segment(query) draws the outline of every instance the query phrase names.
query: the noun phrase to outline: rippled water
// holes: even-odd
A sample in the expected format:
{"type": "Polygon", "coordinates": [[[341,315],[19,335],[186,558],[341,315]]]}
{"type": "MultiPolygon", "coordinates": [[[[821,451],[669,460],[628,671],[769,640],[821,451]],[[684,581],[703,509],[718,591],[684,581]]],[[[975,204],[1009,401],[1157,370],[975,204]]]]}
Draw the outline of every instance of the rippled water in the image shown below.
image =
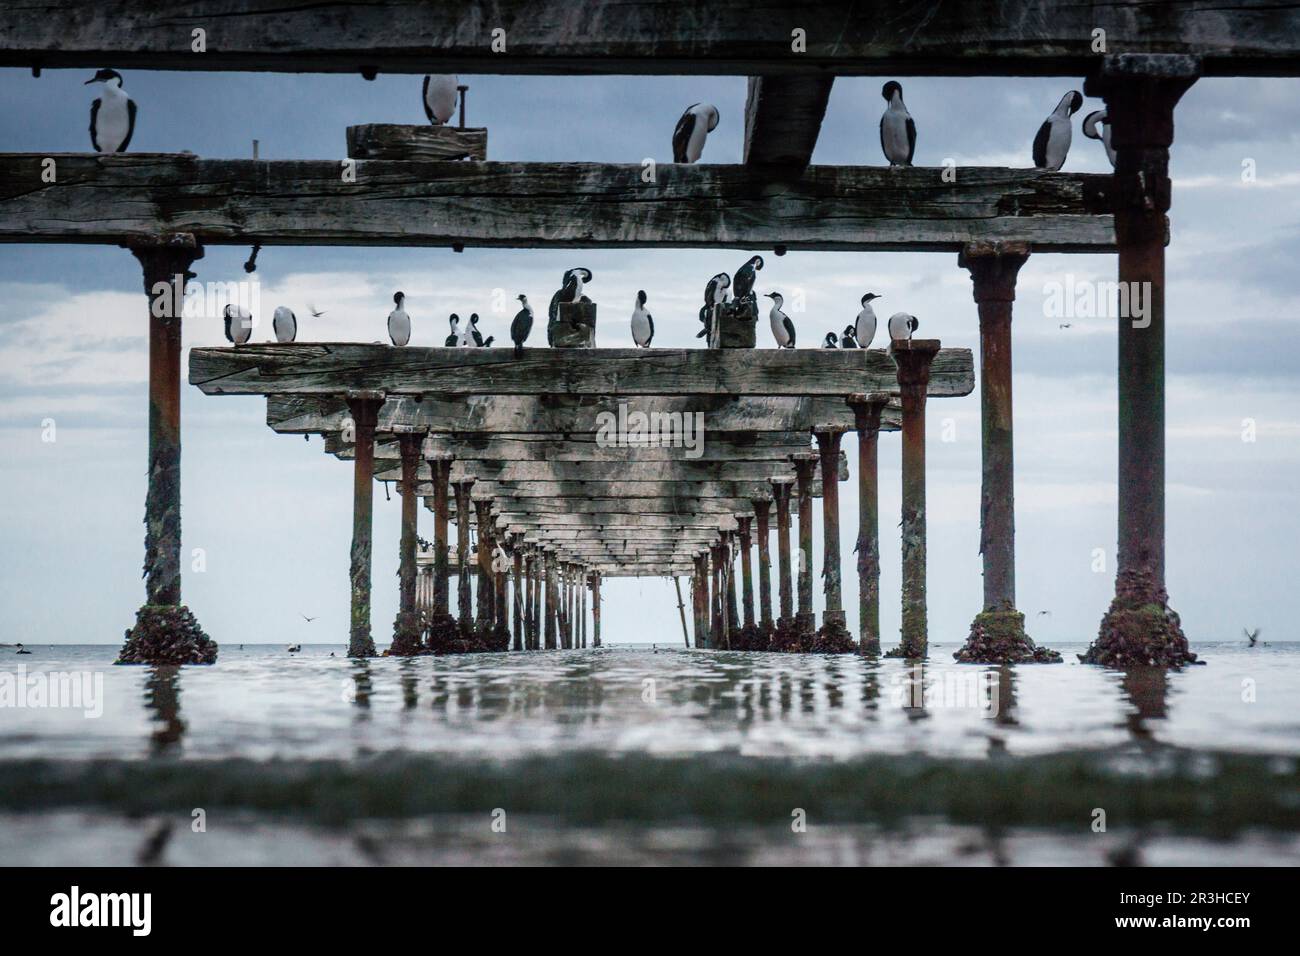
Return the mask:
{"type": "MultiPolygon", "coordinates": [[[[1295,861],[1300,827],[1300,644],[1197,646],[1205,667],[1117,672],[1075,664],[1005,668],[956,665],[942,646],[924,666],[859,658],[758,654],[641,647],[436,658],[348,660],[341,645],[317,645],[291,656],[281,647],[223,645],[217,666],[175,670],[112,666],[115,647],[37,647],[25,658],[0,647],[0,682],[61,672],[87,676],[93,710],[0,704],[0,856],[24,863],[24,846],[88,862],[132,862],[115,848],[140,840],[150,820],[196,806],[227,806],[231,818],[221,841],[174,844],[178,862],[236,862],[270,852],[273,862],[375,862],[501,858],[510,862],[723,860],[739,862],[969,862],[1104,861],[1141,843],[1150,862],[1188,861],[1198,855],[1242,862],[1295,861]],[[531,822],[532,840],[480,851],[482,814],[504,805],[531,822]],[[791,806],[837,826],[813,839],[789,842],[791,806]],[[1118,817],[1109,837],[1089,841],[1089,813],[1102,804],[1118,817]],[[81,820],[80,837],[61,839],[70,814],[81,820]],[[269,827],[284,838],[268,847],[260,836],[269,827]]],[[[1084,644],[1059,648],[1072,662],[1084,644]]]]}

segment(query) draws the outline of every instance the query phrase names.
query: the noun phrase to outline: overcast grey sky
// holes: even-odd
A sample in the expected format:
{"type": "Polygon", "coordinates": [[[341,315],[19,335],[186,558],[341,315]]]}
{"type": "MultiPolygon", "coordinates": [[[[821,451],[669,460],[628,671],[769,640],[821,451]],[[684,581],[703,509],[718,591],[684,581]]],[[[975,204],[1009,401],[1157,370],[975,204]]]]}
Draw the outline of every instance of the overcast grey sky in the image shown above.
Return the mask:
{"type": "MultiPolygon", "coordinates": [[[[1178,107],[1168,298],[1168,573],[1171,598],[1192,640],[1238,639],[1242,626],[1264,627],[1267,640],[1292,639],[1300,598],[1295,582],[1300,467],[1300,280],[1297,276],[1300,102],[1294,81],[1241,79],[1198,82],[1178,107]],[[1242,441],[1245,420],[1253,422],[1256,441],[1242,441]],[[1257,178],[1242,182],[1247,159],[1257,178]]],[[[146,315],[139,268],[130,254],[115,247],[0,246],[0,491],[6,504],[0,517],[0,642],[117,642],[139,605],[146,461],[146,315]],[[44,420],[56,422],[57,441],[42,441],[44,420]]],[[[269,432],[261,399],[208,397],[183,387],[185,600],[218,642],[344,641],[347,629],[351,472],[311,443],[269,432]],[[188,555],[202,547],[207,570],[191,574],[188,555]]],[[[1115,531],[1115,321],[1104,317],[1057,319],[1044,308],[1052,282],[1113,280],[1113,257],[1041,255],[1022,270],[1014,322],[1019,600],[1035,637],[1046,642],[1091,639],[1113,590],[1115,531]],[[1105,572],[1093,571],[1097,548],[1105,551],[1105,572]]],[[[646,288],[662,346],[696,345],[695,305],[706,278],[762,250],[548,251],[267,248],[258,259],[264,305],[291,305],[300,316],[300,340],[378,340],[396,287],[408,292],[414,344],[440,344],[448,312],[481,312],[485,331],[505,340],[510,313],[493,314],[490,293],[499,286],[546,302],[563,268],[586,264],[597,276],[588,291],[601,307],[600,346],[628,344],[627,319],[636,290],[646,288]],[[329,311],[320,321],[306,316],[309,301],[329,311]]],[[[132,149],[244,158],[257,138],[264,158],[341,158],[346,125],[363,122],[421,123],[420,78],[127,72],[126,87],[141,108],[132,149]]],[[[482,77],[469,77],[469,123],[488,126],[490,159],[669,162],[672,128],[684,106],[706,99],[722,112],[702,161],[739,162],[746,80],[740,77],[482,77]]],[[[808,311],[794,317],[806,347],[851,321],[864,290],[882,292],[885,314],[902,308],[920,317],[919,334],[977,349],[977,312],[954,254],[793,253],[766,261],[759,292],[805,290],[808,311]]],[[[932,641],[959,643],[980,603],[978,393],[929,404],[929,602],[932,641]]],[[[1077,79],[904,79],[905,97],[918,125],[917,165],[1027,165],[1037,125],[1077,79]]],[[[0,151],[88,150],[89,71],[0,71],[0,151]]],[[[877,133],[882,77],[837,80],[814,162],[882,164],[877,133]]],[[[659,578],[607,586],[603,632],[609,641],[681,641],[672,585],[659,578]]],[[[883,627],[886,643],[898,635],[898,437],[881,438],[883,627]]],[[[399,504],[376,489],[374,633],[385,643],[396,610],[399,504]]],[[[242,280],[247,248],[213,247],[195,267],[200,281],[242,280]]],[[[1079,113],[1067,170],[1108,171],[1102,148],[1078,133],[1079,113]]],[[[184,346],[224,344],[220,321],[187,323],[184,346]]],[[[855,482],[842,493],[842,522],[856,528],[855,482]]],[[[845,552],[846,606],[857,606],[853,555],[845,552]]]]}

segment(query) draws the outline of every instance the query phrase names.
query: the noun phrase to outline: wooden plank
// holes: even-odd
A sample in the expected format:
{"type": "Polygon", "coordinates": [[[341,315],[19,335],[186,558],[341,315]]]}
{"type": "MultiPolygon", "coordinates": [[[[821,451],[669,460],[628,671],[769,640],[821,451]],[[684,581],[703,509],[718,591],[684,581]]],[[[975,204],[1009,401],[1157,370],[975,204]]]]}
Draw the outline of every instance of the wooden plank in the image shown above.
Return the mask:
{"type": "MultiPolygon", "coordinates": [[[[745,165],[664,165],[645,183],[641,164],[357,161],[355,180],[346,182],[337,160],[207,160],[184,154],[2,154],[0,158],[0,241],[130,243],[172,232],[191,233],[204,244],[534,247],[740,247],[841,250],[956,251],[975,241],[1028,241],[1036,251],[1109,251],[1115,249],[1109,175],[960,167],[953,178],[946,169],[812,166],[774,183],[768,173],[745,165]],[[57,182],[43,181],[48,157],[57,162],[57,182]]],[[[534,303],[544,303],[549,290],[532,290],[534,303]]]]}
{"type": "MultiPolygon", "coordinates": [[[[763,433],[757,436],[730,435],[723,439],[706,431],[701,443],[692,447],[668,447],[632,448],[598,442],[591,433],[551,434],[536,436],[437,438],[425,442],[426,455],[449,454],[454,461],[504,463],[554,463],[559,462],[624,464],[631,460],[669,464],[676,462],[786,461],[789,455],[812,449],[807,433],[763,433]]],[[[339,435],[330,434],[324,437],[325,452],[349,461],[353,456],[353,446],[339,435]]],[[[396,441],[389,440],[376,444],[376,458],[390,460],[398,458],[396,441]]]]}
{"type": "Polygon", "coordinates": [[[512,496],[494,496],[494,505],[503,512],[561,512],[599,514],[625,514],[629,513],[685,516],[706,514],[731,516],[753,506],[749,498],[693,498],[675,495],[670,497],[644,498],[633,501],[623,498],[556,497],[523,498],[512,496]]]}
{"type": "MultiPolygon", "coordinates": [[[[566,498],[609,499],[620,500],[676,497],[686,499],[738,499],[746,503],[768,487],[766,481],[551,481],[502,482],[480,479],[475,482],[473,493],[476,499],[506,496],[516,500],[566,498]]],[[[821,485],[819,480],[813,482],[813,496],[819,498],[821,485]]],[[[424,496],[432,493],[432,485],[420,488],[418,493],[424,496]]]]}
{"type": "MultiPolygon", "coordinates": [[[[561,349],[528,349],[517,359],[509,349],[459,349],[404,347],[351,343],[313,344],[267,344],[222,348],[194,348],[190,351],[189,382],[209,394],[340,394],[349,390],[379,390],[387,394],[500,394],[693,395],[697,394],[819,396],[840,398],[856,392],[898,392],[897,373],[892,357],[882,349],[853,350],[561,349]]],[[[942,349],[932,363],[928,395],[934,397],[963,396],[974,388],[973,360],[970,349],[942,349]]]]}
{"type": "MultiPolygon", "coordinates": [[[[701,413],[704,417],[706,453],[711,436],[725,435],[729,442],[751,437],[760,432],[809,432],[817,428],[851,430],[855,425],[852,411],[841,398],[701,395],[608,397],[600,396],[431,395],[392,395],[380,409],[376,431],[379,440],[396,426],[416,427],[437,433],[457,433],[465,437],[494,435],[522,441],[536,434],[539,443],[531,453],[543,460],[553,460],[553,450],[540,443],[551,435],[566,433],[593,433],[602,420],[617,420],[636,413],[663,416],[701,413]]],[[[350,417],[345,400],[333,395],[268,395],[267,422],[277,432],[296,434],[339,432],[350,417]]],[[[883,412],[881,430],[899,430],[901,420],[897,397],[883,412]]],[[[483,457],[520,460],[504,452],[483,457]]],[[[456,453],[449,438],[446,450],[456,453]]]]}
{"type": "Polygon", "coordinates": [[[744,162],[749,165],[768,165],[800,169],[810,164],[835,77],[825,74],[794,74],[788,75],[754,76],[749,77],[745,117],[744,162]]]}
{"type": "Polygon", "coordinates": [[[1273,0],[1155,0],[1122,4],[1101,0],[1048,0],[1030,5],[999,0],[964,0],[903,4],[886,0],[848,4],[827,0],[718,0],[689,6],[670,0],[495,0],[489,5],[441,0],[338,0],[328,3],[286,3],[281,0],[181,0],[166,4],[97,0],[90,17],[84,0],[32,0],[0,6],[0,65],[21,67],[306,72],[516,74],[560,73],[741,75],[822,70],[847,75],[1083,75],[1096,60],[1092,30],[1103,29],[1110,51],[1203,55],[1211,75],[1300,75],[1300,13],[1294,5],[1273,0]],[[207,52],[192,52],[194,28],[207,29],[207,52]],[[806,47],[797,53],[791,34],[798,27],[806,31],[806,47]]]}
{"type": "Polygon", "coordinates": [[[646,514],[629,510],[622,514],[590,514],[578,513],[500,512],[497,518],[497,527],[544,528],[550,531],[573,530],[577,531],[606,529],[612,531],[662,530],[669,532],[680,530],[717,529],[721,527],[734,528],[736,522],[720,515],[674,515],[646,514]]]}
{"type": "Polygon", "coordinates": [[[483,128],[461,128],[449,126],[380,124],[364,124],[346,127],[347,157],[357,159],[403,160],[437,161],[466,159],[483,162],[487,156],[487,130],[483,128]]]}

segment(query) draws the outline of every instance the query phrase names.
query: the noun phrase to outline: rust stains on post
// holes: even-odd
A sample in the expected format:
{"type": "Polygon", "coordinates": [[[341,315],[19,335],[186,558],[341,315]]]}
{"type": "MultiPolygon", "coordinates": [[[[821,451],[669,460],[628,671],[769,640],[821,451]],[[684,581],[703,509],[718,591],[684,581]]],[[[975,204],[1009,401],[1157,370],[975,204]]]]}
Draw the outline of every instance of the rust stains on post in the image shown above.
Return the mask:
{"type": "Polygon", "coordinates": [[[477,533],[477,558],[478,568],[476,602],[476,624],[485,637],[494,627],[494,574],[491,567],[492,549],[492,521],[490,500],[476,500],[474,504],[477,533]]]}
{"type": "Polygon", "coordinates": [[[524,625],[523,615],[524,611],[523,595],[521,589],[523,585],[523,557],[521,535],[515,535],[512,540],[512,623],[513,651],[522,651],[524,647],[523,641],[524,625]]]}
{"type": "Polygon", "coordinates": [[[822,573],[826,603],[824,623],[836,621],[843,626],[845,620],[842,600],[840,534],[839,524],[838,471],[842,433],[838,431],[820,430],[814,432],[818,447],[822,474],[824,543],[822,573]]]}
{"type": "Polygon", "coordinates": [[[914,340],[892,343],[890,351],[896,363],[902,406],[902,639],[900,647],[890,655],[912,658],[925,658],[927,650],[926,555],[925,407],[930,365],[940,346],[939,340],[914,340]]]}
{"type": "Polygon", "coordinates": [[[545,590],[546,594],[545,621],[545,649],[557,649],[557,614],[558,586],[556,578],[557,566],[557,559],[554,550],[548,548],[545,552],[545,590]]]}
{"type": "Polygon", "coordinates": [[[416,560],[418,508],[417,489],[418,469],[424,434],[402,433],[398,438],[402,474],[400,484],[401,506],[401,530],[399,544],[399,609],[390,653],[408,655],[420,651],[421,629],[416,603],[417,565],[416,560]]]}
{"type": "Polygon", "coordinates": [[[859,393],[849,396],[848,403],[853,409],[858,440],[859,510],[859,530],[856,549],[859,580],[859,606],[860,648],[863,654],[880,654],[880,611],[879,588],[880,564],[879,539],[878,446],[881,413],[890,397],[882,393],[871,394],[859,393]]]}
{"type": "Polygon", "coordinates": [[[723,625],[727,649],[732,649],[732,634],[739,622],[735,567],[736,549],[733,533],[728,531],[722,534],[723,543],[724,571],[726,586],[726,600],[723,625]]]}
{"type": "Polygon", "coordinates": [[[474,479],[466,479],[455,482],[455,491],[457,522],[458,611],[458,619],[462,633],[469,634],[473,629],[469,558],[470,538],[470,516],[472,512],[470,494],[474,479]]]}
{"type": "Polygon", "coordinates": [[[770,500],[756,497],[753,502],[758,550],[759,627],[765,633],[770,633],[773,624],[771,596],[769,534],[770,500]]]}
{"type": "Polygon", "coordinates": [[[772,486],[777,515],[778,575],[779,608],[781,621],[792,622],[794,614],[791,582],[790,509],[791,482],[787,479],[772,479],[772,486]]]}
{"type": "Polygon", "coordinates": [[[375,656],[376,650],[371,631],[371,595],[374,441],[374,432],[379,409],[385,400],[382,392],[350,392],[346,397],[353,423],[355,449],[354,468],[353,533],[351,548],[351,625],[348,654],[352,657],[375,656]]]}
{"type": "Polygon", "coordinates": [[[601,632],[601,620],[600,616],[601,608],[600,586],[601,582],[601,575],[599,571],[593,572],[592,581],[592,625],[593,647],[602,647],[601,632]]]}
{"type": "Polygon", "coordinates": [[[708,644],[708,557],[707,552],[694,555],[693,563],[694,571],[692,578],[693,622],[694,643],[696,648],[706,648],[708,644]]]}
{"type": "Polygon", "coordinates": [[[1165,251],[1168,236],[1167,212],[1171,205],[1171,184],[1168,172],[1169,150],[1174,134],[1174,107],[1202,72],[1197,57],[1172,55],[1114,55],[1105,57],[1085,86],[1087,93],[1105,98],[1115,151],[1114,219],[1118,246],[1118,278],[1121,291],[1118,344],[1118,537],[1116,594],[1084,661],[1117,666],[1132,664],[1178,665],[1194,662],[1177,615],[1169,608],[1165,580],[1165,251]]]}
{"type": "Polygon", "coordinates": [[[752,541],[751,536],[751,524],[754,516],[746,515],[737,515],[739,529],[738,536],[741,556],[743,625],[746,629],[755,629],[754,595],[751,556],[752,541]]]}
{"type": "MultiPolygon", "coordinates": [[[[818,457],[815,452],[792,454],[791,459],[795,466],[798,497],[799,540],[798,575],[798,614],[796,620],[797,631],[801,634],[811,634],[815,629],[815,617],[813,607],[812,576],[812,499],[812,484],[814,470],[818,457]]],[[[836,482],[824,476],[823,492],[836,482]]]]}
{"type": "Polygon", "coordinates": [[[434,526],[433,611],[436,616],[449,616],[449,571],[448,548],[449,504],[449,483],[451,460],[449,455],[439,454],[429,459],[432,475],[434,507],[434,526]]]}

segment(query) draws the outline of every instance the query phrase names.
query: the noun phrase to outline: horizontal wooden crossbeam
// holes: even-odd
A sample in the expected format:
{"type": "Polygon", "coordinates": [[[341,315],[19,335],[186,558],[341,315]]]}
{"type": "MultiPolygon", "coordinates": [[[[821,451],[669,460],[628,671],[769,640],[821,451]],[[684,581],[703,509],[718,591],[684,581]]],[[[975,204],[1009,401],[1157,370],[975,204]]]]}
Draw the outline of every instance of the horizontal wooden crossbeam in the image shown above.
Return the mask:
{"type": "MultiPolygon", "coordinates": [[[[642,164],[359,161],[351,177],[338,161],[205,160],[189,154],[0,154],[0,242],[131,243],[173,232],[189,233],[205,244],[535,247],[662,247],[956,251],[972,241],[1030,241],[1036,251],[1095,252],[1115,249],[1109,175],[994,168],[907,168],[811,166],[775,181],[767,169],[744,165],[660,165],[649,178],[642,164]],[[48,159],[54,159],[57,179],[48,183],[48,159]]],[[[551,290],[525,289],[540,308],[551,290]]]]}
{"type": "MultiPolygon", "coordinates": [[[[189,382],[209,394],[258,394],[335,395],[352,390],[413,394],[617,395],[750,395],[843,398],[857,392],[898,392],[896,366],[885,350],[533,349],[516,359],[510,349],[396,348],[379,344],[253,344],[230,348],[195,348],[190,351],[189,382]]],[[[930,396],[968,395],[974,388],[973,358],[969,349],[942,349],[931,366],[930,396]]]]}
{"type": "Polygon", "coordinates": [[[36,0],[0,6],[0,66],[284,72],[523,74],[556,73],[655,74],[747,74],[827,71],[845,75],[1083,75],[1097,57],[1097,29],[1111,52],[1200,54],[1212,75],[1300,75],[1300,10],[1275,0],[1148,0],[1138,4],[1098,0],[1045,0],[1032,4],[990,0],[901,3],[886,0],[849,4],[827,0],[718,0],[690,6],[671,0],[498,0],[488,4],[435,0],[335,0],[329,3],[276,0],[183,0],[162,4],[123,0],[98,0],[90,17],[84,0],[36,0]],[[195,52],[197,29],[204,30],[205,51],[195,52]]]}

